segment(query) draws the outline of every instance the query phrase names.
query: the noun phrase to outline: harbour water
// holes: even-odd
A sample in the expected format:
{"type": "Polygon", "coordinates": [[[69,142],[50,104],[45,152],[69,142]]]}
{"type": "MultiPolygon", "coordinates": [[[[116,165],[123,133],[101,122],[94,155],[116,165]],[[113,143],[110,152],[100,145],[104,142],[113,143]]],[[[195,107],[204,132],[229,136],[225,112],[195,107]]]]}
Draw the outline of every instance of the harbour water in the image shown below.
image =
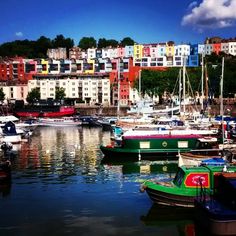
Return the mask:
{"type": "Polygon", "coordinates": [[[154,178],[173,178],[177,167],[177,163],[148,161],[113,163],[103,163],[102,154],[99,148],[100,144],[110,143],[110,131],[104,131],[100,128],[87,128],[83,127],[69,128],[37,127],[29,141],[18,146],[16,150],[11,157],[12,161],[12,179],[11,184],[0,185],[0,235],[7,236],[27,236],[31,235],[38,236],[84,235],[88,236],[93,235],[140,235],[168,235],[172,236],[183,235],[187,236],[198,235],[195,230],[192,210],[181,210],[153,205],[147,194],[139,191],[140,185],[145,179],[154,178]]]}

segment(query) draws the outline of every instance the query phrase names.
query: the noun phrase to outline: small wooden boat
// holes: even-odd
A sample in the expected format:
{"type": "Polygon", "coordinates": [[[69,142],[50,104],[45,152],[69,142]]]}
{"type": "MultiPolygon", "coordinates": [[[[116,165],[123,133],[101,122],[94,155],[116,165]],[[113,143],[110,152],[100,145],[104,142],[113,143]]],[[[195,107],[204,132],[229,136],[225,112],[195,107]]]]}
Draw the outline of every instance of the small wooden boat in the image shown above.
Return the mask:
{"type": "Polygon", "coordinates": [[[169,181],[164,181],[148,180],[144,182],[141,186],[141,191],[146,191],[149,196],[153,202],[158,204],[171,206],[190,207],[194,207],[194,200],[203,186],[210,194],[213,193],[215,181],[215,176],[225,171],[229,173],[236,173],[236,166],[230,166],[226,169],[225,167],[217,166],[207,166],[197,166],[187,167],[183,166],[178,168],[178,170],[174,179],[169,181]]]}
{"type": "Polygon", "coordinates": [[[195,215],[197,226],[199,226],[209,233],[216,235],[236,235],[236,177],[236,173],[227,172],[229,173],[222,173],[215,176],[215,184],[214,193],[210,198],[206,196],[206,192],[203,187],[200,195],[196,198],[194,202],[195,210],[195,215]]]}
{"type": "Polygon", "coordinates": [[[217,138],[211,137],[204,137],[197,140],[196,149],[192,150],[189,152],[182,153],[180,152],[178,153],[179,159],[179,166],[198,166],[203,164],[218,165],[225,165],[225,164],[233,161],[233,155],[230,151],[226,150],[221,150],[223,149],[218,148],[219,146],[217,138]]]}
{"type": "Polygon", "coordinates": [[[64,117],[60,118],[43,118],[39,119],[39,124],[42,126],[46,126],[61,127],[74,126],[78,126],[82,125],[82,121],[75,117],[64,117]]]}

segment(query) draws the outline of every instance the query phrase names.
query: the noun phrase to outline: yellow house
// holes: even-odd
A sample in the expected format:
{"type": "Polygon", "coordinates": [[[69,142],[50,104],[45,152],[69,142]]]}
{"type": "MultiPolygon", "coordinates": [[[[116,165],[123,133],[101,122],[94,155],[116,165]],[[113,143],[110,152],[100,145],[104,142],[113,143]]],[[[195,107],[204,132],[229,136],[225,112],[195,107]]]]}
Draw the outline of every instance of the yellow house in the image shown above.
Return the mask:
{"type": "Polygon", "coordinates": [[[87,59],[87,62],[84,62],[84,73],[90,74],[94,74],[95,72],[95,63],[94,59],[87,59]]]}
{"type": "Polygon", "coordinates": [[[48,74],[49,70],[48,71],[49,66],[48,65],[48,61],[43,59],[41,59],[41,67],[42,65],[41,73],[44,74],[48,74]]]}
{"type": "Polygon", "coordinates": [[[137,59],[141,59],[143,56],[143,45],[138,44],[134,44],[134,60],[137,59]]]}
{"type": "Polygon", "coordinates": [[[176,55],[175,54],[175,51],[174,42],[171,41],[167,43],[166,46],[166,55],[167,57],[172,56],[176,55]]]}

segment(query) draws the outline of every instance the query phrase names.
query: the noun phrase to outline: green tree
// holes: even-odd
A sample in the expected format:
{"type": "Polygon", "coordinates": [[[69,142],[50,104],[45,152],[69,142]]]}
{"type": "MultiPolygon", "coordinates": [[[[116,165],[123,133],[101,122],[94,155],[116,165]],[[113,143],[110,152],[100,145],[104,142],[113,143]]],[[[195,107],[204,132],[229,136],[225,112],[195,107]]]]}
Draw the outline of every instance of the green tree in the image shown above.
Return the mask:
{"type": "Polygon", "coordinates": [[[74,42],[73,39],[69,38],[65,38],[64,36],[60,34],[61,35],[57,35],[52,42],[52,47],[56,48],[61,47],[68,48],[68,49],[73,47],[74,46],[74,42]]]}
{"type": "Polygon", "coordinates": [[[3,92],[3,88],[0,88],[0,100],[2,103],[5,98],[5,93],[3,92]]]}
{"type": "Polygon", "coordinates": [[[29,104],[32,104],[36,101],[40,99],[40,88],[33,88],[28,94],[26,100],[29,104]]]}
{"type": "Polygon", "coordinates": [[[55,98],[55,99],[59,100],[63,100],[65,98],[66,94],[65,93],[65,89],[61,87],[57,88],[56,87],[55,98]]]}
{"type": "Polygon", "coordinates": [[[96,40],[92,37],[83,37],[79,42],[78,47],[79,47],[84,50],[87,50],[89,48],[94,48],[92,47],[96,48],[96,40]]]}
{"type": "Polygon", "coordinates": [[[108,41],[107,39],[107,46],[116,47],[120,44],[119,43],[117,40],[113,39],[109,39],[108,41]]]}
{"type": "Polygon", "coordinates": [[[105,38],[101,38],[98,40],[98,44],[97,47],[101,49],[102,48],[106,48],[108,46],[107,41],[105,38]]]}
{"type": "Polygon", "coordinates": [[[121,46],[125,47],[126,46],[131,46],[135,44],[135,41],[129,37],[126,37],[122,39],[120,43],[121,45],[121,46]]]}
{"type": "Polygon", "coordinates": [[[35,46],[35,52],[37,53],[37,57],[40,58],[46,58],[47,56],[47,52],[48,48],[52,48],[52,41],[48,38],[44,37],[46,36],[42,36],[36,41],[35,46]]]}
{"type": "MultiPolygon", "coordinates": [[[[162,71],[146,70],[142,70],[141,77],[141,91],[142,95],[146,94],[152,98],[153,96],[157,96],[158,94],[160,101],[161,104],[162,102],[162,96],[165,92],[169,94],[172,94],[175,90],[175,95],[178,94],[179,88],[178,90],[179,83],[178,85],[178,81],[180,70],[182,68],[169,68],[168,70],[162,71]]],[[[194,95],[194,91],[198,91],[200,79],[201,77],[201,69],[199,68],[189,68],[187,69],[186,88],[186,93],[189,93],[190,96],[194,95]]],[[[139,82],[140,81],[136,80],[134,85],[136,89],[139,89],[139,82]]]]}

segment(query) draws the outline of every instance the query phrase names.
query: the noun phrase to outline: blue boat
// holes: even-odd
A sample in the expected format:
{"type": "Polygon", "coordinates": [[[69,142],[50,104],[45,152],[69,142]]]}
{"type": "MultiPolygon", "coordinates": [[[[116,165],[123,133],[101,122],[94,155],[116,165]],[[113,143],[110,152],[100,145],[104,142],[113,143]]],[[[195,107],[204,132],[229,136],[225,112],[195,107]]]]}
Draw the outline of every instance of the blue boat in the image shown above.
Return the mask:
{"type": "Polygon", "coordinates": [[[195,216],[197,225],[207,231],[211,234],[216,235],[236,235],[236,172],[224,172],[214,176],[215,182],[214,194],[209,198],[209,195],[205,188],[202,187],[199,196],[195,199],[194,203],[195,211],[195,216]]]}

